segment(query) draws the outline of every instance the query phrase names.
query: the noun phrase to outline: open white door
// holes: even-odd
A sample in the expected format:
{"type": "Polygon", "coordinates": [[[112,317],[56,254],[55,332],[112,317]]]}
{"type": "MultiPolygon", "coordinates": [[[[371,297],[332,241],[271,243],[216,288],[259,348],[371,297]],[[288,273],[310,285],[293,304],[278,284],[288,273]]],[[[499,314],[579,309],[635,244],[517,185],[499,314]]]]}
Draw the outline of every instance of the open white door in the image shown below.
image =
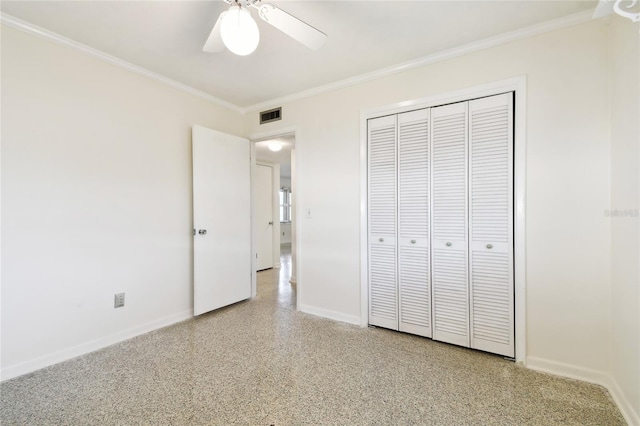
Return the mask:
{"type": "Polygon", "coordinates": [[[257,245],[257,271],[268,269],[273,267],[273,226],[274,222],[273,213],[273,168],[268,166],[260,165],[256,165],[255,193],[256,207],[256,223],[257,245]]]}
{"type": "Polygon", "coordinates": [[[250,142],[245,139],[199,126],[192,127],[193,187],[194,245],[194,315],[199,315],[236,302],[249,298],[251,294],[252,263],[251,258],[251,193],[250,142]]]}

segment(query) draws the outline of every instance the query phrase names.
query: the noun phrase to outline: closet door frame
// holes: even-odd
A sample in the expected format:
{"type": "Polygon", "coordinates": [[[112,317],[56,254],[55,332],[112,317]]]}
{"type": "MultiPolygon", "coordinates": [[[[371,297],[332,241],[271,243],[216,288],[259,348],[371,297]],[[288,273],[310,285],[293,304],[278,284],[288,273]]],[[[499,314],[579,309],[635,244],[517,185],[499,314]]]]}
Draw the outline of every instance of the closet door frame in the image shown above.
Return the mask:
{"type": "Polygon", "coordinates": [[[525,192],[526,162],[526,75],[463,89],[448,93],[378,107],[361,111],[360,118],[361,212],[360,216],[361,304],[360,325],[366,327],[369,321],[368,309],[369,305],[368,294],[368,208],[367,191],[368,185],[367,120],[386,115],[397,114],[423,108],[428,108],[510,92],[515,92],[514,107],[514,182],[514,219],[515,319],[515,361],[521,363],[526,362],[526,243],[525,192]]]}

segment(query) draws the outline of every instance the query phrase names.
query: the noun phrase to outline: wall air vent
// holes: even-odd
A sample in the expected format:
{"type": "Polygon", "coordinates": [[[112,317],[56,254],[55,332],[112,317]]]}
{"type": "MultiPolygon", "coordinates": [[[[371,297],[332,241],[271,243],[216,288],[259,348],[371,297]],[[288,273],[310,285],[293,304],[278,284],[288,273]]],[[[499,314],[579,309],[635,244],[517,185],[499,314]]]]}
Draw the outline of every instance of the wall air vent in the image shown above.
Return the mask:
{"type": "Polygon", "coordinates": [[[280,107],[272,109],[266,111],[260,112],[260,123],[261,125],[267,123],[280,120],[282,119],[281,110],[283,109],[280,107]]]}

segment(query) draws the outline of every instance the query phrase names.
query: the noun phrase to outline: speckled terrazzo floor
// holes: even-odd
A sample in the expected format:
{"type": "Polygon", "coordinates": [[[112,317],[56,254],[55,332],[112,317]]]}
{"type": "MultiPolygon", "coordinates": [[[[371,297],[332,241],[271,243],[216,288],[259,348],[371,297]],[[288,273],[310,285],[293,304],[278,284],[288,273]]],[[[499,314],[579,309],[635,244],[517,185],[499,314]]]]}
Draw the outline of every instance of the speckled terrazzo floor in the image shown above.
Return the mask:
{"type": "Polygon", "coordinates": [[[0,420],[2,425],[231,425],[419,425],[620,425],[625,423],[604,388],[530,371],[498,357],[382,329],[364,329],[295,312],[295,294],[288,282],[289,264],[285,263],[283,269],[258,273],[258,298],[112,346],[100,351],[2,383],[0,387],[0,420]]]}

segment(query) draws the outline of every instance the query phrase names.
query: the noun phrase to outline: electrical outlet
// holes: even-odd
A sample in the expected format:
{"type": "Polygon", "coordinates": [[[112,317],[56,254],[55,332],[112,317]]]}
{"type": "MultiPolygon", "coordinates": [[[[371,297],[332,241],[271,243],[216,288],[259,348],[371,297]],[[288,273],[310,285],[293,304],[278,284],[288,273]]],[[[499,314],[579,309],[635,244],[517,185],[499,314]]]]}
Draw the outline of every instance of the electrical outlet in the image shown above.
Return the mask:
{"type": "Polygon", "coordinates": [[[124,307],[125,301],[125,293],[119,293],[114,295],[114,308],[117,308],[124,307]]]}

